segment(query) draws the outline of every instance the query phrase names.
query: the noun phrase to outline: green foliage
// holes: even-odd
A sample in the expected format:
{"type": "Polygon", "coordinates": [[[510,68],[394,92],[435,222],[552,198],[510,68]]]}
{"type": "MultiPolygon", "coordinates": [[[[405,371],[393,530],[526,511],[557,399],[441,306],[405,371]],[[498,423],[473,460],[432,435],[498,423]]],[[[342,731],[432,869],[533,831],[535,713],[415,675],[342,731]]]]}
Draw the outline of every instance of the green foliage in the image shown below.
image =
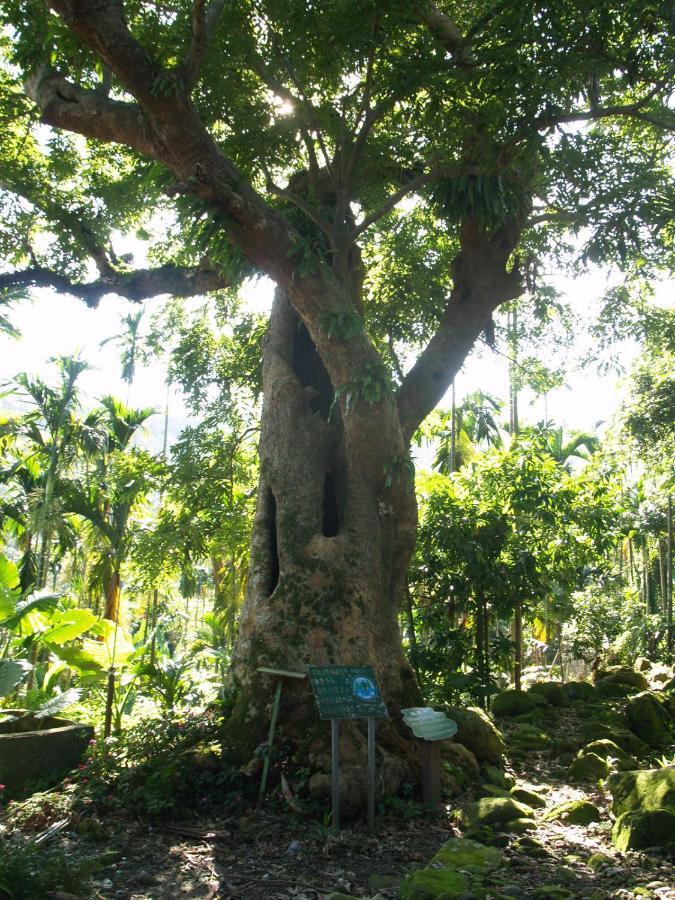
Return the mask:
{"type": "Polygon", "coordinates": [[[198,715],[164,715],[160,718],[145,721],[128,729],[124,735],[92,746],[86,766],[79,775],[86,793],[105,810],[124,810],[146,818],[155,818],[169,815],[184,807],[204,808],[212,802],[222,808],[223,803],[233,802],[243,788],[243,779],[239,773],[228,768],[227,759],[220,759],[220,748],[215,746],[222,721],[216,710],[198,715]],[[203,767],[196,765],[195,754],[203,753],[212,754],[216,764],[203,767]]]}
{"type": "Polygon", "coordinates": [[[42,900],[51,893],[62,891],[79,896],[85,889],[84,879],[60,848],[40,848],[33,843],[14,836],[11,843],[4,838],[0,838],[0,896],[9,900],[42,900]]]}
{"type": "Polygon", "coordinates": [[[363,321],[354,309],[345,311],[328,312],[323,315],[320,322],[321,331],[329,338],[336,338],[347,340],[359,334],[363,331],[363,321]]]}
{"type": "Polygon", "coordinates": [[[392,391],[391,381],[383,365],[374,364],[357,371],[348,383],[340,386],[336,389],[334,403],[340,399],[344,398],[345,413],[349,414],[358,402],[362,401],[371,406],[378,404],[391,395],[392,391]]]}

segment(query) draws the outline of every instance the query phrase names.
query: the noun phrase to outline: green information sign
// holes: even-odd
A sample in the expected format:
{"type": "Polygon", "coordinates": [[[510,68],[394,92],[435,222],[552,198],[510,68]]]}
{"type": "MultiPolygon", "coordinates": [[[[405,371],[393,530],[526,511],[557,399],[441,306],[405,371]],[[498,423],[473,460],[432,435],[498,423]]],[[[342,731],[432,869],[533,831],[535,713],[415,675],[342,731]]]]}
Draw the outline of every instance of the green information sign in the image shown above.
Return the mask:
{"type": "Polygon", "coordinates": [[[386,717],[388,714],[382,698],[371,666],[330,666],[308,666],[308,673],[315,696],[321,719],[348,719],[386,717]]]}

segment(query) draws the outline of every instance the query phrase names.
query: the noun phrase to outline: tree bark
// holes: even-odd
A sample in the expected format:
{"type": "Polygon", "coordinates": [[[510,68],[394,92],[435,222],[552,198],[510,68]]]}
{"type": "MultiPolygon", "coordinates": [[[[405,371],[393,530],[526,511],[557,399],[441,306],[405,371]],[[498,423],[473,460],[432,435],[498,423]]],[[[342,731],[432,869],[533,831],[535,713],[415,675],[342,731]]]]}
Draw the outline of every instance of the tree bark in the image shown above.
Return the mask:
{"type": "MultiPolygon", "coordinates": [[[[412,482],[394,478],[388,486],[382,441],[372,434],[387,416],[392,457],[406,453],[393,397],[383,400],[378,416],[370,416],[367,403],[347,414],[361,416],[360,429],[346,428],[327,372],[309,336],[281,290],[277,291],[264,350],[264,401],[259,452],[261,472],[252,540],[250,574],[231,670],[238,697],[229,734],[247,751],[264,737],[265,709],[273,694],[268,677],[258,675],[260,665],[303,672],[308,664],[373,665],[389,712],[420,701],[415,676],[401,648],[398,618],[404,596],[407,566],[414,547],[416,504],[412,482]]],[[[281,727],[298,738],[306,738],[308,722],[316,732],[314,706],[306,682],[285,689],[281,727]]],[[[382,743],[396,741],[391,729],[378,728],[382,743]]]]}

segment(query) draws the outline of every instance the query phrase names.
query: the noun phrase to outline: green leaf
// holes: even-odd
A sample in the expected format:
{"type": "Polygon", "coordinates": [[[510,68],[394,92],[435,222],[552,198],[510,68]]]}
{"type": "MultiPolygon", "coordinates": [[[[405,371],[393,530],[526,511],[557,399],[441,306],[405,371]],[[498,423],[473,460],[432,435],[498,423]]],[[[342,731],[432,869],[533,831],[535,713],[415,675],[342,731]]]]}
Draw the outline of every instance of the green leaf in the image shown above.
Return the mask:
{"type": "Polygon", "coordinates": [[[14,689],[26,676],[32,668],[30,663],[24,660],[10,660],[4,659],[0,661],[0,697],[8,696],[14,689]]]}
{"type": "Polygon", "coordinates": [[[41,707],[33,714],[35,718],[40,719],[52,717],[57,715],[65,709],[78,701],[81,695],[81,691],[77,688],[71,688],[51,699],[41,707]]]}
{"type": "Polygon", "coordinates": [[[63,644],[78,637],[90,629],[98,620],[97,616],[88,609],[72,609],[64,611],[58,611],[50,618],[49,629],[42,636],[42,640],[51,644],[63,644]]]}

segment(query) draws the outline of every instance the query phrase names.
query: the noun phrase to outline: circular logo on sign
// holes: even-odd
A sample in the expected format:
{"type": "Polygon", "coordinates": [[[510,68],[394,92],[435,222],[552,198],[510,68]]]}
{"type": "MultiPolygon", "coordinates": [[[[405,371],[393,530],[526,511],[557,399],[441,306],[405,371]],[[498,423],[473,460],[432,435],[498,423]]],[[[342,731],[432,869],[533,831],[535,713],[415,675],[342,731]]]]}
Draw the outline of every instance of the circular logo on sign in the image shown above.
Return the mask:
{"type": "Polygon", "coordinates": [[[367,701],[376,699],[377,695],[377,689],[376,685],[372,679],[366,676],[356,676],[352,682],[352,692],[355,697],[367,701]]]}

